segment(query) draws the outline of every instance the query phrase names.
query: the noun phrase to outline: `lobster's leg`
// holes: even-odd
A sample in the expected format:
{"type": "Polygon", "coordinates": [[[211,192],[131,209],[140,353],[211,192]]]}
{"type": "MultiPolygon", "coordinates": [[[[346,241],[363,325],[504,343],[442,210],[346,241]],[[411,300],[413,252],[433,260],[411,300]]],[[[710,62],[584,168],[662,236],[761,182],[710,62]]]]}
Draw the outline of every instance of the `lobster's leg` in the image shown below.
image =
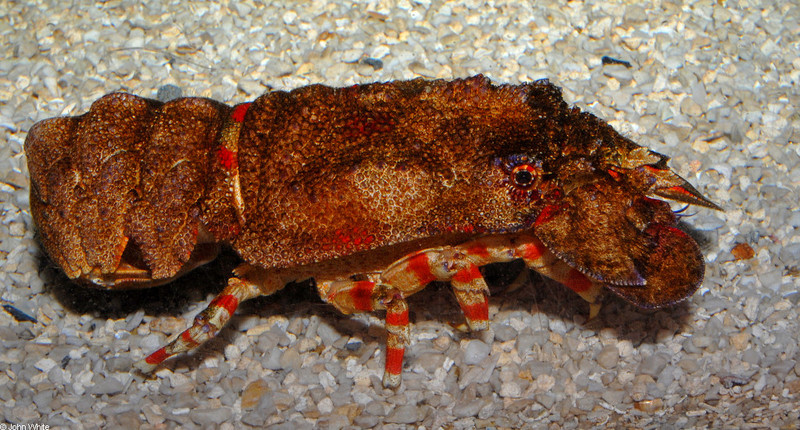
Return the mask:
{"type": "Polygon", "coordinates": [[[447,281],[452,284],[456,297],[472,330],[480,330],[488,327],[488,288],[478,267],[491,263],[523,259],[528,267],[573,289],[592,305],[591,316],[599,309],[595,304],[602,287],[600,283],[594,282],[556,257],[535,237],[526,235],[486,236],[455,247],[431,248],[408,255],[393,263],[379,275],[365,274],[360,276],[361,280],[317,280],[317,287],[321,298],[346,314],[386,309],[387,345],[386,367],[383,382],[388,388],[400,385],[403,354],[409,340],[408,309],[405,298],[419,291],[432,281],[447,281]]]}
{"type": "Polygon", "coordinates": [[[561,260],[548,250],[540,240],[531,235],[519,234],[520,235],[489,236],[458,246],[466,253],[480,266],[495,262],[507,262],[519,258],[524,260],[527,267],[566,286],[574,291],[590,304],[590,318],[594,318],[599,310],[598,298],[602,290],[602,283],[593,281],[577,270],[561,260]]]}
{"type": "MultiPolygon", "coordinates": [[[[514,249],[516,255],[523,259],[528,267],[570,288],[592,305],[596,305],[599,296],[602,290],[602,284],[591,280],[576,269],[559,259],[545,247],[539,239],[531,236],[519,236],[514,249]]],[[[593,317],[599,307],[593,307],[591,312],[593,317]]]]}
{"type": "Polygon", "coordinates": [[[408,296],[420,290],[432,281],[449,281],[454,291],[455,296],[464,314],[470,329],[477,331],[487,329],[489,324],[488,315],[488,297],[489,289],[479,270],[479,264],[472,260],[468,253],[458,248],[450,247],[443,247],[425,250],[410,255],[394,263],[382,273],[381,277],[388,283],[396,286],[408,296]]]}
{"type": "Polygon", "coordinates": [[[250,266],[242,265],[235,270],[235,277],[229,279],[227,286],[210,303],[207,308],[195,317],[193,325],[168,344],[133,365],[145,373],[151,373],[160,363],[173,356],[193,349],[214,337],[230,319],[241,302],[258,296],[271,294],[282,288],[285,284],[279,277],[268,271],[258,270],[251,270],[250,266]]]}
{"type": "Polygon", "coordinates": [[[383,382],[386,387],[395,387],[400,385],[402,364],[405,347],[410,337],[408,325],[408,309],[405,298],[419,291],[432,281],[450,281],[470,327],[475,330],[488,328],[488,288],[475,263],[469,259],[465,253],[452,247],[442,247],[429,249],[411,254],[390,265],[379,277],[372,275],[370,280],[359,280],[317,281],[317,286],[321,297],[345,314],[386,309],[387,346],[386,365],[383,382]]]}
{"type": "Polygon", "coordinates": [[[337,281],[317,281],[317,286],[321,297],[345,314],[360,312],[367,312],[383,309],[387,310],[385,326],[387,331],[387,341],[385,370],[383,379],[384,387],[395,387],[399,386],[405,347],[408,343],[410,338],[408,306],[402,293],[388,285],[372,280],[339,280],[337,281]]]}

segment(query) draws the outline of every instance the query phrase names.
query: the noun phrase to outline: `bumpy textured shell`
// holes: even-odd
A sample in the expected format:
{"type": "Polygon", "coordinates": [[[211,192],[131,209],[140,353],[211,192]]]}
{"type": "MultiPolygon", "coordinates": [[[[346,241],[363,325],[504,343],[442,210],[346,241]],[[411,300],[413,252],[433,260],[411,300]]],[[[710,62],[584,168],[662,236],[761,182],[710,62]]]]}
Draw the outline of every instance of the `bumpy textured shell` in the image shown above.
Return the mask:
{"type": "Polygon", "coordinates": [[[492,86],[484,77],[452,82],[415,81],[336,88],[315,85],[288,92],[272,92],[257,99],[247,111],[239,139],[239,162],[247,223],[233,245],[252,264],[283,267],[309,263],[396,243],[454,232],[494,232],[515,231],[529,226],[540,207],[513,201],[504,182],[508,178],[501,165],[514,155],[525,155],[543,162],[544,171],[554,171],[563,149],[572,147],[585,154],[584,144],[608,136],[609,129],[598,121],[587,123],[584,115],[567,107],[557,88],[545,82],[516,86],[492,86]]]}
{"type": "Polygon", "coordinates": [[[196,98],[179,99],[165,104],[118,92],[96,101],[89,112],[79,117],[55,118],[39,122],[30,131],[25,145],[31,177],[31,209],[43,243],[53,259],[72,277],[97,271],[107,274],[115,270],[125,246],[121,241],[126,237],[142,251],[138,255],[152,272],[154,278],[169,278],[182,267],[195,247],[200,217],[200,201],[205,195],[221,126],[230,108],[211,100],[196,98]]]}
{"type": "Polygon", "coordinates": [[[229,243],[247,263],[261,267],[294,267],[410,243],[447,244],[481,234],[530,230],[562,260],[640,306],[659,306],[686,298],[702,280],[703,262],[695,242],[674,227],[676,220],[666,203],[647,197],[652,195],[715,207],[665,166],[666,158],[636,145],[593,116],[566,105],[558,88],[545,81],[519,85],[492,85],[485,77],[479,76],[461,80],[392,82],[337,88],[314,85],[287,92],[271,92],[246,105],[231,107],[207,99],[185,98],[162,103],[125,94],[111,94],[99,100],[83,116],[45,120],[33,126],[25,143],[32,183],[31,208],[45,248],[70,277],[84,279],[114,271],[121,260],[150,271],[152,280],[176,276],[199,242],[229,243]],[[513,183],[516,167],[524,166],[523,185],[513,183]]]}

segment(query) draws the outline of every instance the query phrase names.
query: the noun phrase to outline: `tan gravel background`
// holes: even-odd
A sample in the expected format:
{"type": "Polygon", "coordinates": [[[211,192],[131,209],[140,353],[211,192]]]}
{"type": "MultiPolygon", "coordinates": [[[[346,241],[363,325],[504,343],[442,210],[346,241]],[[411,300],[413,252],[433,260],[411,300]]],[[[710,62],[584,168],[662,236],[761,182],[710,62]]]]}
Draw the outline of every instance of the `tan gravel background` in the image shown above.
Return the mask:
{"type": "Polygon", "coordinates": [[[170,2],[117,0],[104,2],[0,2],[0,300],[38,320],[22,323],[8,311],[0,311],[0,421],[3,425],[44,423],[54,428],[241,428],[245,426],[284,428],[468,428],[715,427],[796,428],[800,406],[798,322],[800,239],[797,200],[800,171],[799,147],[800,9],[794,1],[660,1],[646,7],[619,2],[411,1],[324,2],[170,2]],[[396,79],[463,77],[479,73],[508,84],[546,77],[564,89],[565,100],[597,115],[637,142],[673,157],[670,165],[726,210],[722,213],[690,208],[686,221],[703,241],[708,267],[704,286],[687,304],[655,313],[643,313],[612,299],[595,322],[585,323],[586,305],[560,287],[535,279],[523,289],[491,298],[492,332],[476,337],[452,328],[461,318],[447,288],[431,287],[411,301],[414,339],[408,353],[403,387],[395,392],[380,388],[383,330],[375,316],[344,317],[322,304],[306,286],[291,287],[278,296],[243,305],[229,328],[193,356],[172,361],[150,381],[129,372],[130,365],[183,328],[223,284],[233,256],[176,284],[144,292],[106,293],[73,286],[41,257],[28,210],[28,175],[22,146],[28,129],[38,119],[84,112],[101,94],[121,90],[152,98],[167,83],[181,88],[184,95],[205,96],[232,103],[250,100],[270,89],[290,89],[317,82],[337,86],[396,79]],[[631,68],[600,63],[604,55],[630,62],[631,68]]]}

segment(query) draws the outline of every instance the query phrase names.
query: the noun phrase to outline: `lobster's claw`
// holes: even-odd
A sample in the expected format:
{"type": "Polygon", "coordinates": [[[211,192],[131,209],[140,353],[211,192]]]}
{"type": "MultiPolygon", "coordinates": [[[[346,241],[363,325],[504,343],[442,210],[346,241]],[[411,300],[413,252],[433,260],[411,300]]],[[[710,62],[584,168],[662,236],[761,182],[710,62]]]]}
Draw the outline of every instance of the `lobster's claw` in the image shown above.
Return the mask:
{"type": "Polygon", "coordinates": [[[676,218],[666,202],[648,198],[624,185],[607,178],[579,186],[569,191],[560,204],[547,207],[535,221],[534,230],[537,237],[558,257],[590,278],[603,283],[613,292],[641,308],[657,308],[678,302],[693,294],[702,280],[704,265],[698,246],[690,237],[676,228],[676,218]]]}
{"type": "Polygon", "coordinates": [[[605,286],[617,295],[642,308],[653,309],[675,304],[685,299],[694,293],[701,283],[704,275],[704,262],[698,246],[687,234],[675,227],[662,224],[656,224],[651,226],[644,232],[651,244],[650,253],[647,263],[646,276],[646,285],[642,287],[632,287],[609,284],[605,286]]]}

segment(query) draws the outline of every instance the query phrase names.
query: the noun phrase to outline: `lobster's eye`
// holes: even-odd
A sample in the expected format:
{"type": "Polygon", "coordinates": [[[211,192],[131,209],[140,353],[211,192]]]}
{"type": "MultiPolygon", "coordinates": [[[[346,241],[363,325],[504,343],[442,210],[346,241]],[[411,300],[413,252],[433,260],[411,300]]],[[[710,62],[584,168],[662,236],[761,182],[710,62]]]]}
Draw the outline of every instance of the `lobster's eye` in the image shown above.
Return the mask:
{"type": "Polygon", "coordinates": [[[527,188],[533,185],[535,181],[535,176],[536,172],[535,167],[529,164],[521,164],[513,168],[511,175],[514,185],[521,188],[527,188]]]}

